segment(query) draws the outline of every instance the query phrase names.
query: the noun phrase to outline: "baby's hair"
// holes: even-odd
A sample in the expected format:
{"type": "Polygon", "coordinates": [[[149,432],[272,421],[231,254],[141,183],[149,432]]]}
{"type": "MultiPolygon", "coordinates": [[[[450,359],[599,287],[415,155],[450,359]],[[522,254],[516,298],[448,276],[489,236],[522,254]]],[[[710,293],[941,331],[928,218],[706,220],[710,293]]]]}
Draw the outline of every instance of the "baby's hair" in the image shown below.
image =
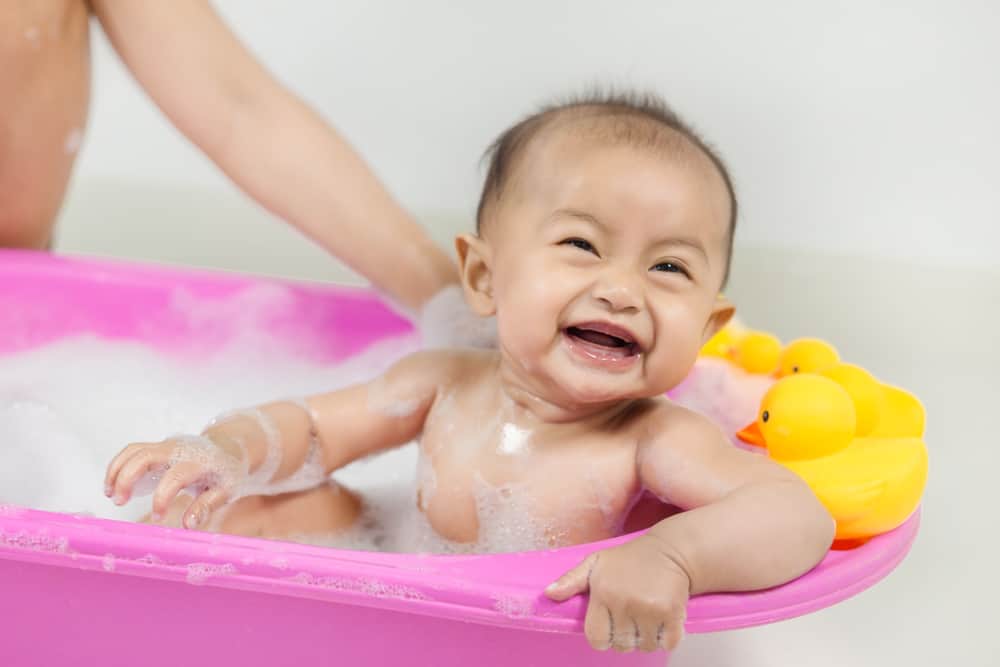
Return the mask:
{"type": "Polygon", "coordinates": [[[729,173],[720,156],[657,94],[632,92],[593,92],[546,106],[506,130],[488,147],[482,158],[489,164],[477,210],[476,229],[480,233],[489,207],[499,200],[515,169],[516,163],[523,155],[530,142],[555,121],[570,114],[575,118],[591,119],[595,122],[588,134],[610,143],[623,143],[642,148],[660,147],[677,154],[685,149],[684,143],[691,144],[711,160],[724,182],[730,201],[725,284],[728,275],[737,215],[737,200],[729,173]]]}

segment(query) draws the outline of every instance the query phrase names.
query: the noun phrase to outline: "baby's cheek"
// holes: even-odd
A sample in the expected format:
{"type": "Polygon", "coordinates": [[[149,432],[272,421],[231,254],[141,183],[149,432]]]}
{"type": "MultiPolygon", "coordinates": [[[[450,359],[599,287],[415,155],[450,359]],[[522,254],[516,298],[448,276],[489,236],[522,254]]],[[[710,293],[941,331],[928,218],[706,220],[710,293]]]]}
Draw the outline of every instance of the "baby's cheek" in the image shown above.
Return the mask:
{"type": "Polygon", "coordinates": [[[658,394],[670,390],[678,384],[689,374],[695,363],[700,349],[700,339],[693,336],[677,336],[659,340],[657,344],[655,369],[651,369],[653,376],[658,384],[658,394]]]}
{"type": "Polygon", "coordinates": [[[535,339],[540,345],[549,340],[558,324],[558,317],[561,304],[548,280],[540,275],[532,279],[526,277],[516,281],[497,295],[497,320],[499,336],[506,346],[516,338],[523,339],[523,344],[535,339]]]}

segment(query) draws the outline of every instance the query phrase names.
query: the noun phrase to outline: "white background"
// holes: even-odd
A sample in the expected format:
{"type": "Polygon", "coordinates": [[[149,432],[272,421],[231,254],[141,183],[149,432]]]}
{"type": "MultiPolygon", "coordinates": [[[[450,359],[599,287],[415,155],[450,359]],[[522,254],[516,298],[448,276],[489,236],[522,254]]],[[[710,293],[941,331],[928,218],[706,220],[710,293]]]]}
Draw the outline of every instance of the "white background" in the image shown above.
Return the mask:
{"type": "MultiPolygon", "coordinates": [[[[401,201],[419,217],[465,225],[474,206],[481,180],[478,156],[497,133],[539,104],[595,84],[644,87],[662,94],[719,148],[732,167],[745,213],[738,237],[744,243],[978,266],[997,266],[994,250],[1000,243],[1000,207],[996,194],[1000,148],[1000,5],[991,0],[955,2],[904,1],[870,2],[701,2],[391,1],[339,0],[335,2],[226,0],[216,4],[237,33],[282,80],[310,101],[357,146],[401,201]]],[[[90,129],[76,175],[76,193],[94,181],[208,188],[237,197],[215,168],[172,130],[102,41],[96,43],[94,100],[90,129]]]]}

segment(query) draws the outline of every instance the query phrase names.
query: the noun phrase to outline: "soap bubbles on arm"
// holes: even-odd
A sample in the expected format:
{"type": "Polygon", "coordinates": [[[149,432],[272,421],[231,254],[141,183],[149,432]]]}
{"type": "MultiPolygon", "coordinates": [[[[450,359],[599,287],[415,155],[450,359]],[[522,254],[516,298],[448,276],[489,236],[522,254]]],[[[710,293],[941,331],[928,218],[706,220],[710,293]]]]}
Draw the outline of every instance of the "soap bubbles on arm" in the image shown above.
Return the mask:
{"type": "Polygon", "coordinates": [[[119,505],[126,503],[133,495],[154,483],[153,517],[165,514],[173,500],[185,489],[195,489],[195,499],[183,514],[182,524],[187,528],[195,528],[204,524],[212,513],[239,496],[250,477],[246,454],[237,445],[236,452],[227,450],[205,436],[176,436],[157,443],[133,443],[123,450],[110,462],[105,479],[105,493],[119,505]]]}

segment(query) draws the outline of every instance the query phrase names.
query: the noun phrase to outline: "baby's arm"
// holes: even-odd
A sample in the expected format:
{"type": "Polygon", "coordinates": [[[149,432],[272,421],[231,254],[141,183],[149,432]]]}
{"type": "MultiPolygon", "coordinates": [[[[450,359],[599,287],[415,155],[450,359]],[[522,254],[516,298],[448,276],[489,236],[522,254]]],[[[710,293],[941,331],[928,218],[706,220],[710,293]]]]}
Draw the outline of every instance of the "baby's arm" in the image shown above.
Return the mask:
{"type": "Polygon", "coordinates": [[[111,461],[106,474],[105,493],[121,505],[130,498],[137,482],[148,473],[162,474],[153,496],[153,515],[164,514],[175,497],[185,488],[196,487],[201,492],[184,513],[182,521],[189,529],[204,524],[213,512],[238,497],[288,492],[317,485],[331,472],[369,454],[406,443],[418,436],[440,386],[445,386],[454,369],[453,356],[444,352],[421,352],[399,362],[384,375],[372,382],[309,398],[302,402],[278,402],[229,415],[207,427],[201,436],[180,436],[157,443],[136,443],[127,447],[111,461]]]}
{"type": "Polygon", "coordinates": [[[684,569],[691,579],[691,595],[709,592],[756,590],[782,584],[808,571],[823,558],[832,541],[836,524],[808,486],[796,475],[767,458],[733,447],[714,423],[683,408],[670,408],[661,433],[642,445],[639,452],[639,475],[646,488],[667,502],[685,511],[656,524],[649,532],[684,569]]]}
{"type": "Polygon", "coordinates": [[[584,630],[592,646],[601,650],[612,646],[619,650],[673,648],[682,636],[688,595],[710,592],[756,590],[778,585],[804,573],[822,559],[833,539],[834,522],[812,492],[798,477],[768,459],[733,447],[718,428],[702,416],[672,405],[652,419],[646,440],[639,445],[637,463],[641,483],[664,501],[685,511],[662,520],[644,535],[618,547],[593,554],[547,589],[548,596],[561,601],[589,589],[590,597],[584,630]]]}
{"type": "Polygon", "coordinates": [[[209,156],[234,182],[266,208],[300,229],[404,306],[416,310],[443,287],[458,280],[454,263],[392,198],[358,154],[323,119],[270,75],[223,23],[206,0],[175,0],[171,2],[136,2],[132,0],[92,0],[93,9],[117,52],[143,87],[176,127],[209,156]]]}

